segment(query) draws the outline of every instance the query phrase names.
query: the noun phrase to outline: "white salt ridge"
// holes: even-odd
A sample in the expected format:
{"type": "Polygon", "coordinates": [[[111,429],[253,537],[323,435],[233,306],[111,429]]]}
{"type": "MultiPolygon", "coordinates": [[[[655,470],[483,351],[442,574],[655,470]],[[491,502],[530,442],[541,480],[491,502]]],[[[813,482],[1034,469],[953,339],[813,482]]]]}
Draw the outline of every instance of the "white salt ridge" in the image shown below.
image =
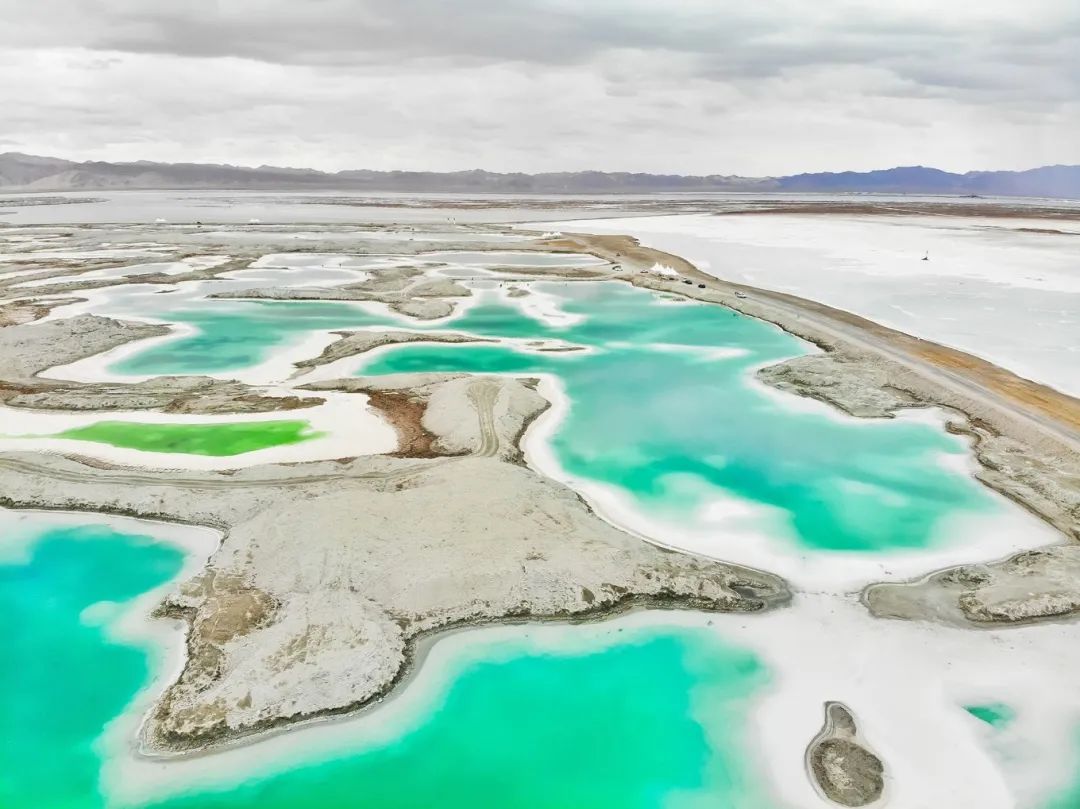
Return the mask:
{"type": "Polygon", "coordinates": [[[510,297],[510,289],[505,287],[499,289],[501,302],[518,308],[525,316],[554,328],[567,328],[581,323],[587,318],[583,314],[566,312],[562,307],[563,297],[545,292],[535,285],[528,285],[529,294],[522,297],[510,297]]]}
{"type": "Polygon", "coordinates": [[[31,260],[35,261],[43,259],[58,260],[120,259],[171,250],[168,245],[152,243],[147,243],[148,246],[134,247],[127,245],[123,247],[113,247],[105,249],[88,249],[74,250],[52,249],[10,253],[0,253],[0,262],[19,262],[31,260]]]}

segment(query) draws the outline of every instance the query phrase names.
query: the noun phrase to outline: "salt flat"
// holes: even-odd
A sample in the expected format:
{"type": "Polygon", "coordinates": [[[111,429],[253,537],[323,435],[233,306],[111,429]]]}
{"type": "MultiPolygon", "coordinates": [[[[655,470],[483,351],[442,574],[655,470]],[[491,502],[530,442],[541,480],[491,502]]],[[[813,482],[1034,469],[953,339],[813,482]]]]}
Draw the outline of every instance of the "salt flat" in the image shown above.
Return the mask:
{"type": "Polygon", "coordinates": [[[797,295],[850,311],[901,331],[966,351],[1071,395],[1080,395],[1080,222],[958,216],[888,216],[797,214],[685,215],[546,223],[541,227],[636,236],[645,245],[683,256],[702,270],[722,279],[797,295]]]}

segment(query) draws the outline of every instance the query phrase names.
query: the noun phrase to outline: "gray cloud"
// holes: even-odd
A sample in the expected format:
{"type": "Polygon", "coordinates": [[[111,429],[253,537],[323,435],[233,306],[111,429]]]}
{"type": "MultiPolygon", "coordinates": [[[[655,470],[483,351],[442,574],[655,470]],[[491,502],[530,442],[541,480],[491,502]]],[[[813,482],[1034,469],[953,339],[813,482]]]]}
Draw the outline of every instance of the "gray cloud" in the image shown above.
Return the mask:
{"type": "Polygon", "coordinates": [[[1080,7],[1071,0],[1032,0],[1023,4],[983,3],[985,10],[953,16],[922,0],[890,3],[833,1],[812,4],[783,0],[688,2],[672,3],[668,0],[567,2],[560,0],[474,0],[452,3],[441,0],[195,0],[172,3],[148,3],[142,0],[3,0],[9,8],[0,41],[12,47],[80,47],[97,50],[207,57],[237,56],[287,64],[372,64],[391,54],[404,59],[442,58],[469,62],[516,61],[540,64],[576,64],[615,48],[695,54],[714,69],[758,78],[801,65],[885,63],[911,55],[944,63],[956,60],[957,50],[989,62],[1006,50],[1018,55],[1026,45],[1034,62],[1057,46],[1072,51],[1080,35],[1080,7]]]}
{"type": "Polygon", "coordinates": [[[1080,159],[1061,127],[1076,124],[1080,102],[1080,5],[1073,0],[984,0],[976,6],[916,0],[756,0],[460,0],[194,0],[150,3],[138,0],[0,0],[0,103],[5,104],[5,137],[30,149],[60,149],[106,159],[151,144],[154,157],[377,167],[603,168],[761,173],[930,161],[958,169],[982,159],[1004,167],[1080,159]]]}

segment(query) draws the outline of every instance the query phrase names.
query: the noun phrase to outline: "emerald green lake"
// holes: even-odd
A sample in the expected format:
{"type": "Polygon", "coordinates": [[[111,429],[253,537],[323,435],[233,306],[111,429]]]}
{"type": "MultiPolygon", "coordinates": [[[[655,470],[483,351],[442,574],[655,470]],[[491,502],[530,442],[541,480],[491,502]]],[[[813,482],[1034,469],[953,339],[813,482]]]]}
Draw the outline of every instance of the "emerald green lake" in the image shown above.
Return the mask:
{"type": "Polygon", "coordinates": [[[996,728],[1003,728],[1011,724],[1015,717],[1015,711],[1010,707],[1002,703],[987,703],[985,704],[964,706],[966,711],[978,719],[996,728]]]}
{"type": "Polygon", "coordinates": [[[118,374],[137,375],[201,374],[243,369],[264,362],[273,351],[310,333],[321,330],[388,324],[394,321],[349,304],[330,302],[295,302],[206,300],[197,308],[184,307],[160,313],[162,318],[194,328],[195,332],[177,339],[163,342],[114,363],[109,370],[118,374]]]}
{"type": "MultiPolygon", "coordinates": [[[[532,809],[593,805],[638,808],[726,806],[735,809],[773,809],[745,747],[745,719],[750,699],[767,681],[767,672],[751,653],[726,645],[704,629],[633,628],[587,652],[573,645],[562,651],[524,640],[475,648],[452,675],[428,717],[381,744],[287,768],[257,770],[224,788],[190,785],[185,792],[152,805],[160,809],[353,809],[496,806],[532,809]]],[[[183,562],[181,551],[148,538],[88,524],[82,527],[41,529],[22,554],[0,553],[0,605],[11,624],[5,661],[0,667],[0,805],[6,809],[100,809],[113,805],[99,781],[102,727],[121,713],[149,678],[150,651],[110,640],[105,616],[177,575],[183,562]]],[[[588,633],[589,626],[564,630],[588,633]]]]}
{"type": "Polygon", "coordinates": [[[156,424],[136,422],[105,421],[61,432],[55,437],[104,443],[114,446],[152,452],[176,453],[215,456],[230,456],[267,448],[292,444],[320,437],[322,433],[314,432],[307,421],[297,420],[193,424],[156,424]]]}

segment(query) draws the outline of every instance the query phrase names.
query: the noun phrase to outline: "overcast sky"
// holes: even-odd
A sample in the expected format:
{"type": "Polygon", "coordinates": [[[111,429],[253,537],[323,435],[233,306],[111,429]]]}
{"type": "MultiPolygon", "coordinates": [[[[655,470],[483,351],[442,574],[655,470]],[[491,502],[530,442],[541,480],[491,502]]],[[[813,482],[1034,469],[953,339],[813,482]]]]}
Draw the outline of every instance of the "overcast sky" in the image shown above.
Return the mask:
{"type": "Polygon", "coordinates": [[[925,164],[953,170],[1030,167],[1050,163],[1080,163],[1080,0],[454,0],[0,0],[0,149],[83,159],[196,161],[344,168],[531,171],[587,169],[758,175],[925,164]]]}

